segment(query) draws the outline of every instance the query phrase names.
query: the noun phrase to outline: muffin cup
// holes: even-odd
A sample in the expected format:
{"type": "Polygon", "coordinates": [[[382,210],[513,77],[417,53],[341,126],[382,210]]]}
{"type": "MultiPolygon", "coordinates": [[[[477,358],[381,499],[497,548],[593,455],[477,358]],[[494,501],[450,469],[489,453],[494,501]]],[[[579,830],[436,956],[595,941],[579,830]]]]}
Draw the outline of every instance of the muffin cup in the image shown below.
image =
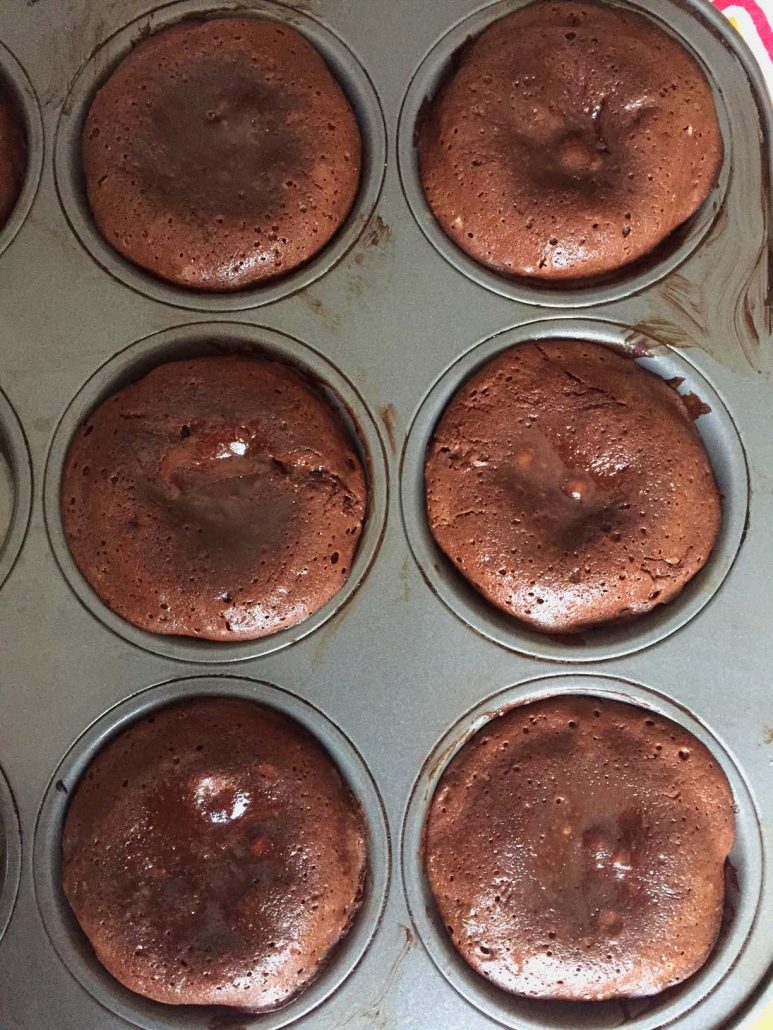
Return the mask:
{"type": "Polygon", "coordinates": [[[475,346],[446,370],[426,395],[410,427],[401,461],[401,495],[403,519],[411,550],[423,576],[434,593],[473,630],[507,648],[530,656],[566,662],[600,661],[629,654],[656,643],[685,625],[711,600],[732,567],[744,537],[749,501],[748,471],[743,447],[734,422],[714,388],[683,355],[619,324],[586,319],[567,318],[533,322],[505,331],[475,346]],[[697,419],[696,427],[707,453],[721,497],[721,522],[717,540],[706,564],[674,600],[632,620],[565,636],[541,633],[491,604],[466,581],[436,544],[429,528],[426,510],[424,470],[425,455],[437,423],[451,398],[474,371],[505,349],[529,340],[580,340],[607,345],[630,355],[643,367],[666,380],[680,377],[679,393],[695,395],[711,409],[697,419]]]}
{"type": "Polygon", "coordinates": [[[201,663],[238,661],[265,655],[296,642],[325,623],[353,597],[374,559],[382,537],[388,503],[388,482],[385,451],[373,416],[353,384],[323,356],[306,345],[275,331],[240,323],[206,322],[175,327],[145,338],[116,355],[90,377],[67,408],[55,432],[48,457],[44,490],[45,515],[50,542],[60,569],[81,603],[107,627],[139,647],[166,657],[201,663]],[[335,596],[305,621],[261,639],[222,643],[148,632],[123,619],[103,602],[81,574],[71,554],[63,528],[60,499],[62,478],[66,456],[73,434],[91,412],[106,399],[157,366],[173,360],[225,353],[270,357],[299,369],[313,381],[341,416],[362,461],[368,485],[368,501],[363,532],[348,576],[335,596]]]}
{"type": "Polygon", "coordinates": [[[21,846],[18,817],[13,796],[2,770],[0,770],[0,940],[4,934],[12,915],[16,899],[19,884],[21,861],[21,846]]]}
{"type": "Polygon", "coordinates": [[[433,962],[450,984],[471,1004],[506,1027],[603,1030],[624,1025],[631,1030],[655,1030],[695,1009],[696,1026],[718,1025],[716,1003],[702,1021],[700,1006],[731,972],[739,977],[744,957],[744,949],[755,921],[764,873],[764,858],[757,807],[743,776],[716,736],[698,719],[657,692],[631,682],[603,676],[574,673],[526,681],[488,697],[450,727],[427,758],[413,788],[402,826],[401,855],[403,884],[413,923],[433,962]],[[687,980],[653,997],[599,1002],[554,1002],[515,996],[501,990],[472,969],[454,947],[438,913],[423,865],[424,828],[434,793],[449,762],[464,744],[490,720],[515,706],[550,697],[579,694],[622,701],[659,714],[684,727],[707,746],[729,779],[735,803],[736,840],[729,858],[723,925],[714,949],[702,968],[687,980]]]}
{"type": "Polygon", "coordinates": [[[17,415],[5,395],[0,390],[0,588],[9,575],[17,559],[26,535],[29,521],[32,496],[32,469],[26,439],[17,415]]]}
{"type": "Polygon", "coordinates": [[[304,1017],[341,986],[360,961],[378,927],[390,879],[391,857],[387,823],[381,798],[370,773],[358,751],[343,731],[310,703],[278,687],[258,681],[216,676],[176,680],[143,690],[101,716],[75,741],[52,775],[38,815],[34,839],[33,878],[38,909],[48,936],[60,959],[82,985],[100,1004],[134,1025],[152,1030],[207,1030],[216,1024],[276,1030],[304,1017]],[[207,696],[237,698],[263,704],[295,720],[325,747],[361,807],[368,832],[368,865],[362,903],[346,936],[337,945],[317,979],[291,1001],[276,1010],[253,1015],[240,1010],[203,1006],[175,1006],[155,1002],[123,987],[97,960],[65,897],[61,883],[61,840],[69,796],[91,761],[110,739],[129,727],[134,721],[170,704],[207,696]]]}
{"type": "Polygon", "coordinates": [[[714,188],[696,213],[645,257],[604,276],[586,281],[579,279],[556,283],[527,277],[506,277],[480,264],[458,247],[444,232],[427,202],[421,183],[416,137],[417,129],[427,105],[453,71],[455,58],[462,49],[494,22],[524,6],[530,0],[502,0],[490,4],[459,22],[444,35],[427,54],[416,70],[403,100],[398,131],[398,157],[403,190],[416,222],[432,246],[456,269],[480,285],[513,300],[540,306],[576,308],[613,301],[645,289],[675,270],[690,256],[710,231],[723,205],[732,167],[733,132],[721,92],[711,73],[708,61],[696,46],[695,18],[669,4],[668,16],[637,3],[624,2],[615,5],[647,17],[680,43],[697,62],[711,87],[724,147],[724,159],[714,188]],[[684,38],[690,29],[690,41],[684,38]]]}
{"type": "Polygon", "coordinates": [[[7,221],[0,228],[0,256],[7,249],[21,228],[32,206],[40,183],[44,154],[44,134],[38,98],[23,67],[8,49],[0,42],[0,86],[5,87],[17,109],[24,126],[26,138],[26,171],[19,195],[7,221]]]}
{"type": "Polygon", "coordinates": [[[386,162],[386,132],[379,100],[370,79],[346,44],[315,18],[271,0],[258,0],[247,8],[238,0],[225,0],[217,5],[210,0],[181,0],[145,14],[114,34],[97,50],[78,73],[63,106],[55,140],[55,176],[59,198],[71,228],[98,265],[119,281],[151,299],[190,309],[214,312],[236,311],[266,305],[305,288],[336,265],[356,243],[368,223],[380,195],[386,162]],[[140,39],[186,18],[228,17],[258,17],[286,23],[304,36],[318,50],[339,83],[355,113],[362,138],[362,168],[360,186],[350,213],[334,237],[321,251],[301,267],[272,282],[232,292],[216,293],[176,286],[140,268],[117,252],[103,237],[93,219],[87,196],[81,157],[82,131],[93,97],[118,64],[140,39]]]}

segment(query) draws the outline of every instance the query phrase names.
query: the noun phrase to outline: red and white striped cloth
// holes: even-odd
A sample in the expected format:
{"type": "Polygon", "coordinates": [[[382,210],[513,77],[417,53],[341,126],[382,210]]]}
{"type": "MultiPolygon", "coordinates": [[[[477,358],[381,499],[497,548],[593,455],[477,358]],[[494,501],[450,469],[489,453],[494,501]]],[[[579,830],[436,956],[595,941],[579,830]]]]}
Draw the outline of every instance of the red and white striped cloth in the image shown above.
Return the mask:
{"type": "Polygon", "coordinates": [[[744,39],[759,63],[768,87],[769,94],[773,99],[773,0],[713,0],[715,6],[727,16],[731,23],[744,39]]]}

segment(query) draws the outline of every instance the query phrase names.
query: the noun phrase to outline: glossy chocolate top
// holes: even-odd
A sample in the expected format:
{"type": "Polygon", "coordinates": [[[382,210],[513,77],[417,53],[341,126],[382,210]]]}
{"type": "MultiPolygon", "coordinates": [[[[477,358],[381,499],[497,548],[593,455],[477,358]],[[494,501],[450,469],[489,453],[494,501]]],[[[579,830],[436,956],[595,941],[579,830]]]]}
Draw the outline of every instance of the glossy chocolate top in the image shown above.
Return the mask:
{"type": "Polygon", "coordinates": [[[426,827],[426,870],[441,916],[456,948],[473,968],[506,991],[535,997],[582,1000],[652,995],[686,978],[704,964],[718,935],[723,908],[725,862],[734,840],[733,798],[724,772],[705,746],[681,727],[646,710],[596,697],[562,696],[519,706],[487,723],[450,762],[435,793],[426,827]]]}
{"type": "Polygon", "coordinates": [[[340,590],[348,575],[365,518],[366,492],[364,472],[346,430],[330,404],[294,369],[270,360],[235,357],[207,357],[163,364],[101,404],[77,431],[66,457],[61,496],[65,534],[79,569],[103,601],[123,618],[151,632],[227,641],[258,638],[296,624],[318,610],[340,590]]]}
{"type": "Polygon", "coordinates": [[[63,834],[63,886],[71,907],[103,966],[129,989],[164,1003],[227,1005],[259,1012],[283,1004],[315,978],[353,918],[360,901],[366,865],[365,827],[359,808],[325,750],[303,728],[285,716],[246,700],[205,698],[177,704],[138,721],[112,741],[94,759],[72,795],[63,834]]]}

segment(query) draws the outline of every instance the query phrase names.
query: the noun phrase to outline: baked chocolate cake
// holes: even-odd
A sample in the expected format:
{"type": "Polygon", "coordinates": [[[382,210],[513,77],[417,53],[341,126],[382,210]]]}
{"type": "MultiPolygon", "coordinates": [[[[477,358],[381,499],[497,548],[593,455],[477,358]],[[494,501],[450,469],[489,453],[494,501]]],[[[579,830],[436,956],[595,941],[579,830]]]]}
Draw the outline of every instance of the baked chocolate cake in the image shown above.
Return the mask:
{"type": "Polygon", "coordinates": [[[63,832],[63,887],[68,900],[99,961],[127,988],[157,1001],[172,1004],[221,1005],[259,1012],[283,1005],[315,979],[351,923],[360,903],[366,867],[365,825],[359,808],[327,753],[301,726],[282,714],[249,701],[210,697],[178,703],[141,719],[111,741],[91,763],[72,795],[63,832]]]}
{"type": "Polygon", "coordinates": [[[328,401],[294,369],[272,360],[237,357],[205,357],[163,364],[102,403],[77,430],[66,457],[61,494],[63,524],[70,550],[80,571],[106,605],[133,624],[151,632],[222,641],[253,639],[293,626],[316,612],[340,590],[347,578],[363,526],[367,504],[364,473],[348,433],[328,401]]]}
{"type": "Polygon", "coordinates": [[[649,254],[700,208],[716,182],[722,159],[723,144],[711,89],[701,68],[683,46],[653,20],[625,8],[577,0],[539,0],[491,24],[458,58],[458,65],[424,113],[417,128],[421,180],[428,201],[443,231],[474,260],[502,275],[553,281],[594,278],[615,271],[649,254]]]}
{"type": "Polygon", "coordinates": [[[707,960],[719,932],[723,909],[725,862],[734,840],[733,798],[724,772],[705,746],[680,726],[647,710],[613,701],[577,696],[559,696],[516,707],[486,724],[451,760],[435,792],[426,826],[425,868],[441,917],[455,947],[472,968],[506,991],[534,997],[568,1000],[592,1000],[653,995],[687,978],[707,960]]]}
{"type": "Polygon", "coordinates": [[[98,228],[112,246],[131,261],[159,277],[179,285],[209,291],[228,291],[270,281],[299,267],[320,252],[345,221],[358,191],[362,145],[357,121],[345,95],[318,52],[299,32],[281,22],[256,18],[217,18],[209,20],[187,19],[141,40],[114,70],[95,97],[85,123],[81,150],[89,202],[98,228]]]}
{"type": "Polygon", "coordinates": [[[425,471],[427,514],[434,539],[458,570],[488,601],[534,628],[551,633],[570,633],[639,616],[674,599],[708,560],[720,525],[720,500],[707,456],[688,410],[674,387],[608,346],[574,341],[546,341],[524,343],[504,351],[477,371],[455,394],[439,421],[427,453],[425,471]]]}
{"type": "Polygon", "coordinates": [[[0,82],[0,229],[5,225],[16,203],[23,184],[27,162],[26,136],[21,118],[14,102],[0,82]]]}

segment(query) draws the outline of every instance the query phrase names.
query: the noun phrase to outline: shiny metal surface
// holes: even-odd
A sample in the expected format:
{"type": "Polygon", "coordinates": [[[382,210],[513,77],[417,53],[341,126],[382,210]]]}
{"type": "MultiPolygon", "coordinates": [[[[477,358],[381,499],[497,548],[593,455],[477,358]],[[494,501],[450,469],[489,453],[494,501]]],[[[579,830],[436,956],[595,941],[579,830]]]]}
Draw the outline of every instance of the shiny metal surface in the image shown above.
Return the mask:
{"type": "Polygon", "coordinates": [[[23,103],[31,144],[30,175],[16,213],[0,237],[0,446],[14,478],[11,526],[0,561],[0,816],[5,842],[0,867],[0,1026],[9,1030],[111,1030],[126,1027],[306,1026],[321,1030],[475,1030],[495,1026],[678,1027],[682,1030],[745,1026],[773,995],[773,736],[771,615],[773,476],[771,308],[769,290],[771,124],[761,80],[739,38],[705,0],[637,0],[688,44],[707,69],[719,100],[730,159],[710,204],[658,263],[597,288],[567,294],[503,286],[463,262],[429,225],[411,175],[412,113],[450,55],[449,45],[521,1],[302,0],[292,3],[188,0],[163,7],[144,0],[0,0],[0,73],[23,103]],[[644,1003],[563,1007],[502,997],[460,965],[434,924],[417,853],[426,798],[445,763],[473,725],[506,702],[566,689],[604,693],[654,708],[692,729],[713,748],[732,781],[738,807],[738,841],[732,857],[740,885],[727,932],[703,972],[667,997],[644,1003]],[[158,698],[230,689],[296,712],[335,756],[364,804],[371,828],[372,881],[368,904],[351,938],[310,993],[267,1019],[163,1008],[124,992],[94,961],[66,911],[57,882],[57,835],[67,797],[87,756],[108,731],[158,698]],[[222,649],[149,639],[111,617],[70,565],[57,520],[58,477],[69,434],[81,415],[115,386],[165,357],[236,344],[278,351],[308,367],[347,414],[368,460],[373,495],[367,531],[348,587],[325,611],[285,639],[222,649]],[[678,376],[713,409],[698,421],[724,494],[724,532],[713,560],[681,599],[651,619],[574,646],[553,644],[498,622],[450,576],[426,535],[417,498],[422,447],[448,389],[492,347],[558,330],[631,349],[653,372],[678,376]],[[365,184],[349,225],[315,263],[268,290],[211,299],[155,283],[106,249],[90,225],[77,166],[77,130],[89,93],[138,33],[193,11],[233,10],[287,19],[321,46],[357,108],[367,152],[365,184]]]}

